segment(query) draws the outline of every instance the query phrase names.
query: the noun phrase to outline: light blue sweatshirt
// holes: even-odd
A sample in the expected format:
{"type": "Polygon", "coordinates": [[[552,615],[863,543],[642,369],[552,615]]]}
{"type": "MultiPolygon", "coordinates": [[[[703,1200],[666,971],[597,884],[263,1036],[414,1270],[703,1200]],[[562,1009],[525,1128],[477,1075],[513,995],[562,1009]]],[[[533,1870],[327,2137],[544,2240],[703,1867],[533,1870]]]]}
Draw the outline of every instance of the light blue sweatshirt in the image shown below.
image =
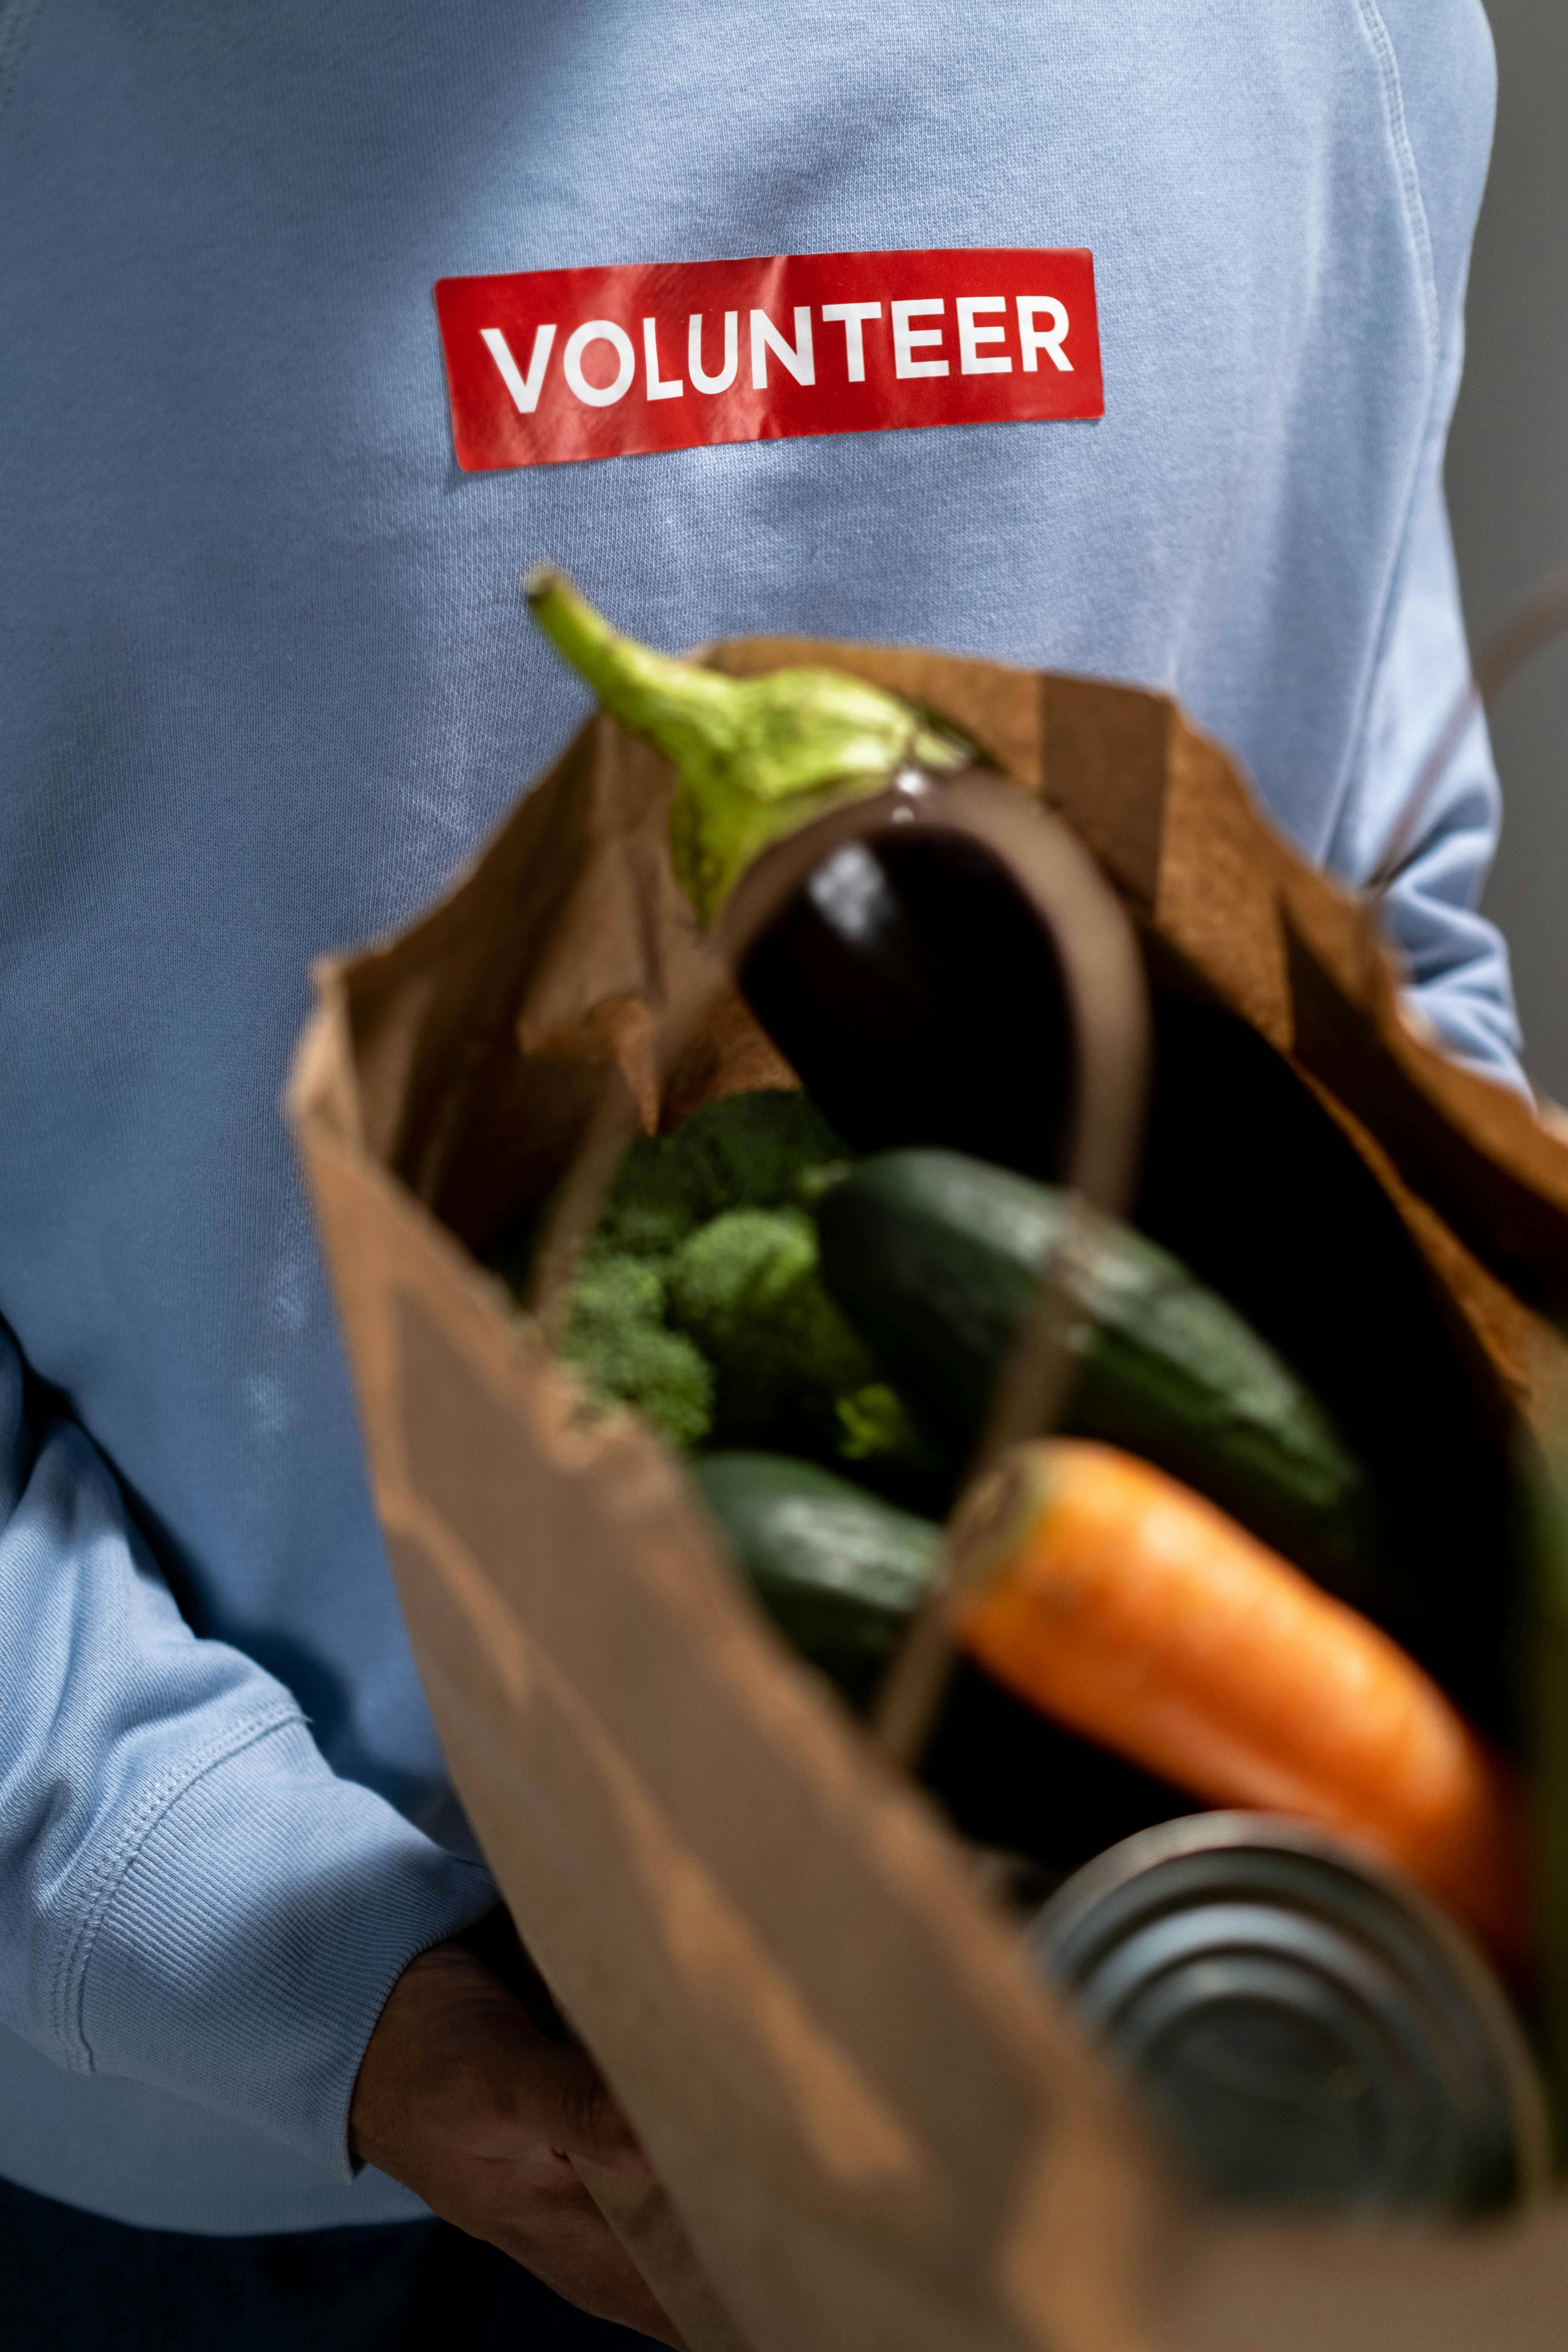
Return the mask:
{"type": "MultiPolygon", "coordinates": [[[[1439,468],[1460,363],[1462,290],[1493,119],[1493,62],[1479,0],[0,0],[0,2174],[122,2220],[240,2232],[415,2214],[411,2196],[347,2161],[346,2103],[377,2009],[407,1958],[484,1910],[492,1894],[448,1790],[389,1583],[309,1213],[277,1108],[313,955],[405,923],[485,838],[584,713],[578,689],[524,621],[518,578],[529,559],[554,555],[624,624],[671,647],[746,630],[918,642],[1167,687],[1240,755],[1277,818],[1311,856],[1363,875],[1466,672],[1439,468]],[[431,287],[437,277],[624,261],[969,245],[1093,248],[1105,362],[1105,420],[878,433],[466,476],[455,467],[431,287]]],[[[1498,817],[1481,729],[1448,772],[1394,910],[1421,1003],[1457,1048],[1507,1072],[1515,1034],[1502,946],[1472,910],[1498,817]]]]}

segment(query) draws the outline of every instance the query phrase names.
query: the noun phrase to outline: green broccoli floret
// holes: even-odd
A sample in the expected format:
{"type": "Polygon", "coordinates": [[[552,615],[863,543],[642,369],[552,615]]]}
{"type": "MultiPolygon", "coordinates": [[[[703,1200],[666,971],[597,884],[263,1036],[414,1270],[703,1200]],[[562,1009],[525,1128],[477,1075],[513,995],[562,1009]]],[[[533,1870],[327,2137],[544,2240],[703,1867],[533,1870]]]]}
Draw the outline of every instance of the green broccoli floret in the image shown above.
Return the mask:
{"type": "Polygon", "coordinates": [[[837,1452],[843,1461],[897,1464],[922,1471],[931,1468],[938,1460],[895,1391],[884,1381],[873,1381],[835,1400],[835,1409],[838,1425],[837,1452]]]}
{"type": "Polygon", "coordinates": [[[846,1158],[846,1147],[809,1097],[798,1089],[770,1089],[731,1095],[691,1115],[668,1140],[679,1145],[689,1166],[701,1170],[711,1203],[709,1217],[735,1208],[766,1209],[791,1204],[806,1172],[846,1158]]]}
{"type": "Polygon", "coordinates": [[[664,1324],[665,1286],[658,1269],[629,1255],[595,1255],[579,1274],[562,1354],[580,1370],[590,1390],[603,1402],[618,1401],[635,1406],[677,1446],[688,1450],[706,1438],[712,1423],[714,1381],[710,1366],[693,1341],[664,1324]]]}
{"type": "Polygon", "coordinates": [[[776,1444],[787,1433],[802,1447],[832,1453],[838,1444],[837,1401],[863,1390],[876,1375],[869,1353],[819,1281],[816,1229],[804,1211],[788,1209],[730,1211],[690,1235],[668,1265],[667,1312],[670,1325],[696,1341],[717,1373],[715,1441],[727,1445],[766,1434],[776,1444]]]}
{"type": "MultiPolygon", "coordinates": [[[[779,1088],[731,1095],[696,1112],[668,1136],[637,1139],[625,1159],[576,1276],[563,1355],[578,1368],[595,1396],[637,1406],[674,1444],[689,1451],[710,1437],[726,1445],[757,1442],[889,1470],[929,1467],[928,1451],[895,1392],[879,1379],[871,1354],[818,1279],[816,1230],[805,1204],[845,1155],[839,1138],[803,1092],[779,1088]]],[[[496,1244],[489,1262],[521,1296],[525,1294],[538,1213],[496,1244]]]]}
{"type": "Polygon", "coordinates": [[[573,1299],[572,1328],[618,1330],[641,1325],[659,1325],[664,1319],[667,1285],[658,1268],[631,1256],[611,1253],[595,1254],[579,1269],[573,1299]]]}
{"type": "Polygon", "coordinates": [[[672,1252],[698,1229],[729,1210],[773,1208],[792,1201],[807,1171],[844,1157],[844,1146],[816,1108],[799,1090],[773,1089],[731,1095],[696,1111],[668,1136],[638,1139],[622,1163],[598,1228],[597,1245],[653,1258],[672,1252]]]}
{"type": "MultiPolygon", "coordinates": [[[[815,1106],[797,1089],[769,1089],[732,1095],[698,1110],[668,1135],[637,1139],[621,1163],[590,1246],[590,1256],[626,1255],[659,1262],[700,1227],[731,1208],[769,1208],[804,1199],[845,1158],[843,1144],[815,1106]]],[[[538,1204],[491,1244],[484,1261],[520,1298],[528,1297],[536,1245],[548,1209],[538,1204]]]]}

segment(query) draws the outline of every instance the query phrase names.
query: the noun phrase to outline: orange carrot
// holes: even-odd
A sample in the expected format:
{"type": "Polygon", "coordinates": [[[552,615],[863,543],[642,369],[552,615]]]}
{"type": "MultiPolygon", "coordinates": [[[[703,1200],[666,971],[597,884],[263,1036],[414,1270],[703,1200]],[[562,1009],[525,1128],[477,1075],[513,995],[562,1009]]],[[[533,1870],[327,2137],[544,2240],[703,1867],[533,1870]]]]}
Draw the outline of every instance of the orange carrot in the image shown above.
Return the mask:
{"type": "Polygon", "coordinates": [[[1528,1952],[1520,1793],[1503,1762],[1491,1754],[1428,1676],[1380,1630],[1320,1589],[1209,1504],[1148,1464],[1098,1443],[1061,1441],[1018,1447],[977,1496],[958,1533],[955,1610],[960,1643],[999,1681],[1036,1707],[1210,1802],[1293,1814],[1361,1838],[1463,1918],[1510,1965],[1528,1952]]]}

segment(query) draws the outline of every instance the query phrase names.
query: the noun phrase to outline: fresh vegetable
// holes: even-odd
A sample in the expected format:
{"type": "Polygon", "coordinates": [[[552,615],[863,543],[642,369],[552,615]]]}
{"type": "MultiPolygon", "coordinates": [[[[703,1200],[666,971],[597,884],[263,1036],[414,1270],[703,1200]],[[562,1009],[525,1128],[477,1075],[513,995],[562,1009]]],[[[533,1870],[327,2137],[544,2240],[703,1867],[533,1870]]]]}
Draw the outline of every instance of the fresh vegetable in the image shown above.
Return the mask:
{"type": "Polygon", "coordinates": [[[671,1327],[697,1343],[716,1375],[715,1435],[721,1444],[770,1439],[852,1458],[920,1459],[921,1440],[891,1391],[878,1383],[872,1355],[823,1287],[817,1271],[817,1239],[810,1216],[802,1209],[735,1209],[720,1215],[691,1234],[668,1263],[668,1315],[671,1327]]]}
{"type": "Polygon", "coordinates": [[[1212,1802],[1294,1814],[1362,1838],[1464,1918],[1510,1963],[1527,1953],[1520,1796],[1510,1776],[1419,1667],[1384,1635],[1159,1469],[1101,1444],[1070,1440],[1019,1447],[975,1494],[955,1535],[955,1632],[964,1649],[1002,1683],[1053,1717],[1212,1802]]]}
{"type": "Polygon", "coordinates": [[[558,572],[542,566],[530,574],[525,592],[537,622],[621,725],[667,755],[679,772],[670,817],[671,849],[677,877],[704,925],[711,927],[736,879],[763,846],[833,806],[884,789],[898,772],[913,768],[946,774],[969,764],[973,749],[893,696],[839,671],[791,667],[743,681],[665,656],[617,633],[558,572]]]}
{"type": "MultiPolygon", "coordinates": [[[[731,1094],[700,1108],[668,1134],[636,1138],[622,1160],[592,1240],[595,1254],[622,1254],[658,1265],[698,1227],[733,1207],[773,1208],[805,1198],[814,1180],[845,1159],[845,1145],[812,1100],[800,1088],[770,1088],[731,1094]]],[[[499,1237],[487,1252],[486,1263],[521,1298],[529,1296],[542,1213],[536,1208],[499,1237]]]]}
{"type": "Polygon", "coordinates": [[[707,1502],[764,1604],[792,1643],[858,1702],[868,1698],[929,1581],[942,1540],[938,1528],[813,1465],[766,1453],[717,1452],[699,1459],[693,1471],[707,1502]]]}
{"type": "MultiPolygon", "coordinates": [[[[772,1089],[732,1095],[696,1111],[668,1136],[638,1139],[624,1160],[577,1275],[562,1350],[599,1399],[637,1405],[678,1448],[769,1440],[900,1478],[940,1476],[942,1469],[866,1345],[820,1284],[816,1228],[801,1202],[821,1189],[842,1161],[843,1145],[818,1110],[800,1090],[772,1089]]],[[[535,1237],[532,1223],[504,1236],[489,1255],[491,1267],[526,1296],[535,1237]]]]}
{"type": "Polygon", "coordinates": [[[675,1445],[685,1450],[701,1442],[712,1426],[714,1383],[711,1369],[691,1339],[664,1327],[664,1284],[657,1268],[624,1254],[605,1254],[585,1265],[578,1279],[562,1350],[599,1398],[634,1405],[675,1445]]]}
{"type": "Polygon", "coordinates": [[[1075,1069],[1067,1009],[1056,952],[1033,907],[993,853],[973,840],[935,824],[881,830],[873,840],[846,843],[826,858],[752,946],[739,977],[755,1016],[858,1153],[900,1145],[947,1146],[1046,1177],[1060,1168],[1075,1069]]]}
{"type": "MultiPolygon", "coordinates": [[[[1237,1315],[1164,1252],[1128,1229],[1103,1224],[1084,1306],[1094,1321],[1068,1424],[1074,1433],[1129,1447],[1207,1495],[1260,1537],[1352,1599],[1366,1583],[1368,1500],[1364,1477],[1326,1413],[1289,1370],[1237,1315]]],[[[857,1165],[816,1201],[826,1283],[934,1434],[963,1452],[976,1440],[999,1370],[1063,1230],[1061,1196],[1031,1181],[953,1153],[906,1150],[857,1165]]]]}
{"type": "Polygon", "coordinates": [[[815,1171],[845,1159],[844,1143],[809,1097],[798,1089],[774,1088],[729,1095],[695,1111],[669,1134],[637,1139],[621,1164],[597,1228],[596,1244],[658,1260],[718,1215],[734,1209],[773,1209],[795,1202],[815,1171]]]}

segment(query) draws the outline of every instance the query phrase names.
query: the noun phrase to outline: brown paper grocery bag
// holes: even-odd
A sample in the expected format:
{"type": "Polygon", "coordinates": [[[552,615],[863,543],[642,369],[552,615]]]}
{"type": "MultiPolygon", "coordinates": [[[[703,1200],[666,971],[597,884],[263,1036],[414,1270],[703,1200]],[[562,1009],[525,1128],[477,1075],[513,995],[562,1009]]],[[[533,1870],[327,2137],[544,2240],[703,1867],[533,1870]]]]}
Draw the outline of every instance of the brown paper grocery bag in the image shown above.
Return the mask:
{"type": "MultiPolygon", "coordinates": [[[[1344,2344],[1384,2347],[1410,2273],[1401,2248],[1362,2240],[1348,2270],[1292,2232],[1231,2238],[1182,2216],[1125,2101],[1017,1954],[1015,1937],[922,1798],[882,1769],[838,1703],[778,1641],[738,1584],[677,1463],[631,1415],[596,1416],[472,1255],[546,1195],[618,1098],[650,1129],[734,1087],[790,1081],[685,912],[663,849],[668,772],[602,720],[584,731],[443,905],[397,940],[320,973],[321,1008],[301,1046],[290,1097],[342,1314],[379,1509],[420,1667],[455,1780],[528,1948],[643,2134],[669,2196],[616,2219],[693,2347],[850,2352],[1295,2343],[1274,2328],[1273,2304],[1310,2280],[1344,2344]]],[[[1237,1160],[1288,1193],[1301,1137],[1345,1223],[1367,1220],[1364,1255],[1449,1384],[1448,1403],[1500,1461],[1553,1391],[1559,1362],[1540,1307],[1568,1298],[1568,1157],[1521,1100],[1447,1062],[1411,1031],[1359,908],[1307,868],[1265,824],[1224,757],[1160,697],[916,654],[752,641],[711,656],[736,671],[801,658],[836,661],[943,710],[1075,826],[1136,917],[1166,1025],[1151,1145],[1154,1209],[1204,1232],[1235,1223],[1237,1160]]],[[[1458,2243],[1444,2259],[1534,2279],[1557,2261],[1518,2231],[1484,2253],[1458,2243]]],[[[1426,2346],[1470,2343],[1430,2309],[1426,2346]]]]}

